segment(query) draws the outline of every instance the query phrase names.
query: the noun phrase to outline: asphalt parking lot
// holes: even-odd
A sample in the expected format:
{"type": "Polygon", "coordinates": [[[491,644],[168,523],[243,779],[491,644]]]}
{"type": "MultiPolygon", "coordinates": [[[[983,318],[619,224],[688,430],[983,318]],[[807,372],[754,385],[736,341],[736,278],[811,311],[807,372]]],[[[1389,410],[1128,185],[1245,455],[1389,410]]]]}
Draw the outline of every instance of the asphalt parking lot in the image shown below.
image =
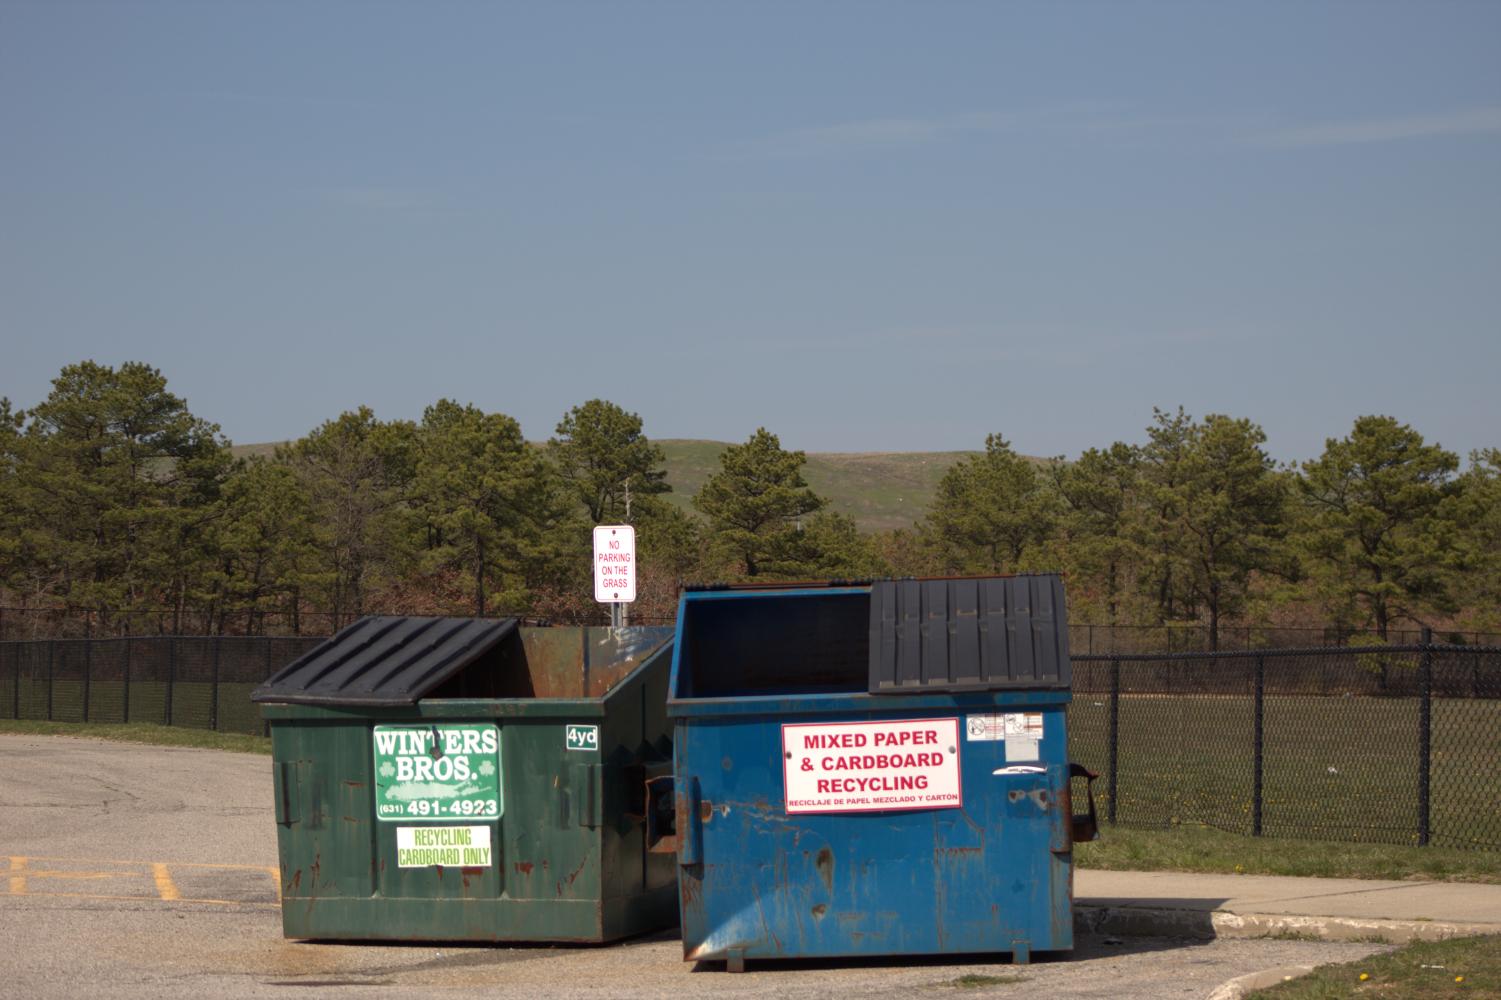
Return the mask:
{"type": "Polygon", "coordinates": [[[523,996],[652,998],[694,996],[846,997],[932,995],[1105,998],[1203,997],[1225,980],[1267,968],[1356,959],[1380,945],[1288,940],[1192,940],[1084,937],[1074,953],[1019,966],[988,960],[754,964],[741,976],[683,962],[676,934],[666,933],[607,947],[494,947],[436,943],[390,946],[291,942],[281,936],[269,757],[68,738],[2,735],[0,741],[0,915],[0,997],[47,999],[85,996],[173,998],[329,995],[342,997],[523,996]]]}

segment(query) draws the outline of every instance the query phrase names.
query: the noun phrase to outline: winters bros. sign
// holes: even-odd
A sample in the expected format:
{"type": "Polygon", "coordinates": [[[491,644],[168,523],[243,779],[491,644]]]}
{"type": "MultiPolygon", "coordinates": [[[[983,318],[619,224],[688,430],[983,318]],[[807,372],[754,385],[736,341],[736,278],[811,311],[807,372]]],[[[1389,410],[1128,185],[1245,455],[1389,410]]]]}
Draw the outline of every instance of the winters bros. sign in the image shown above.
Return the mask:
{"type": "Polygon", "coordinates": [[[499,775],[499,733],[495,725],[461,723],[402,726],[375,726],[373,733],[377,817],[382,820],[443,819],[457,818],[496,819],[502,811],[499,775]]]}
{"type": "Polygon", "coordinates": [[[962,806],[957,718],[848,723],[786,724],[782,726],[785,804],[787,814],[954,808],[962,806]]]}

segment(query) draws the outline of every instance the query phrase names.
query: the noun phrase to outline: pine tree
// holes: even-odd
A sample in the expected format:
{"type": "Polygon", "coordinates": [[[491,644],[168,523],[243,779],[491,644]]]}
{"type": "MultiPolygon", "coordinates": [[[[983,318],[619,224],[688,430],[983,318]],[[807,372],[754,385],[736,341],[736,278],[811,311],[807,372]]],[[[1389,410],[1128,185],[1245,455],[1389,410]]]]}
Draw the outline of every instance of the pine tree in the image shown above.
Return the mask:
{"type": "Polygon", "coordinates": [[[1328,439],[1321,458],[1304,463],[1298,489],[1305,516],[1299,528],[1299,541],[1317,585],[1331,609],[1341,618],[1363,617],[1384,641],[1393,621],[1403,618],[1420,621],[1427,612],[1453,610],[1444,566],[1453,553],[1452,525],[1442,515],[1445,498],[1457,493],[1452,478],[1458,464],[1457,456],[1436,444],[1429,446],[1418,432],[1388,416],[1358,417],[1350,434],[1342,439],[1328,439]]]}
{"type": "Polygon", "coordinates": [[[775,568],[796,546],[800,520],[825,506],[825,501],[808,488],[800,472],[807,459],[802,451],[784,451],[777,436],[760,427],[744,444],[729,446],[721,456],[721,470],[709,479],[693,498],[693,506],[709,518],[712,542],[744,566],[745,575],[752,577],[775,568]]]}

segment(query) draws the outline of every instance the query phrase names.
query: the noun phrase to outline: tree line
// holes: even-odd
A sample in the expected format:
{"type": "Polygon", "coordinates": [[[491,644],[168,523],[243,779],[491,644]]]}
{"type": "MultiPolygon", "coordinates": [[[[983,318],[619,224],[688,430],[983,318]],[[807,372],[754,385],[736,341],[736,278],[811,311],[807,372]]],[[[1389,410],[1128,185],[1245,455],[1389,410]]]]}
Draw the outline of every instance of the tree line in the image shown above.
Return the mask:
{"type": "Polygon", "coordinates": [[[0,603],[83,613],[101,629],[125,628],[132,608],[169,614],[172,626],[219,630],[249,608],[293,625],[313,611],[343,622],[365,613],[517,613],[556,620],[586,620],[600,613],[592,599],[589,527],[602,523],[634,523],[640,543],[637,619],[670,619],[681,580],[802,579],[1059,571],[1067,574],[1073,620],[1110,624],[1198,623],[1207,626],[1212,646],[1229,623],[1319,623],[1385,637],[1399,622],[1495,629],[1501,564],[1501,451],[1491,448],[1460,459],[1391,416],[1364,416],[1310,461],[1282,467],[1267,455],[1263,430],[1248,419],[1156,410],[1144,443],[1091,448],[1073,460],[1023,457],[999,434],[945,472],[927,516],[909,528],[866,534],[807,486],[801,471],[806,459],[764,428],[722,452],[719,468],[683,509],[669,502],[662,450],[645,435],[641,417],[597,398],[569,409],[544,445],[528,442],[514,418],[445,399],[428,406],[419,421],[382,420],[366,407],[341,414],[265,457],[236,457],[217,426],[193,414],[155,367],[84,362],[63,368],[47,397],[25,411],[0,398],[0,603]]]}

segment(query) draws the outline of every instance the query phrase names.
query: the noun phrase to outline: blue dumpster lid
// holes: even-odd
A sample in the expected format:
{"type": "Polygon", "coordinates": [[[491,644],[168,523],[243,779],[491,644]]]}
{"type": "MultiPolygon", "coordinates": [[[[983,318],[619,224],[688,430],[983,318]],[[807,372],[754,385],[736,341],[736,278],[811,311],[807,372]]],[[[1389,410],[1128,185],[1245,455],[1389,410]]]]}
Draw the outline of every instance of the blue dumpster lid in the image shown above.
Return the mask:
{"type": "Polygon", "coordinates": [[[868,691],[873,694],[937,691],[997,690],[1012,688],[1066,689],[1072,684],[1063,585],[1056,573],[1004,577],[879,581],[872,585],[870,603],[870,667],[868,691]]]}
{"type": "Polygon", "coordinates": [[[517,620],[437,617],[369,616],[357,621],[284,668],[252,692],[252,701],[299,704],[383,707],[410,705],[480,658],[517,630],[517,620]]]}

